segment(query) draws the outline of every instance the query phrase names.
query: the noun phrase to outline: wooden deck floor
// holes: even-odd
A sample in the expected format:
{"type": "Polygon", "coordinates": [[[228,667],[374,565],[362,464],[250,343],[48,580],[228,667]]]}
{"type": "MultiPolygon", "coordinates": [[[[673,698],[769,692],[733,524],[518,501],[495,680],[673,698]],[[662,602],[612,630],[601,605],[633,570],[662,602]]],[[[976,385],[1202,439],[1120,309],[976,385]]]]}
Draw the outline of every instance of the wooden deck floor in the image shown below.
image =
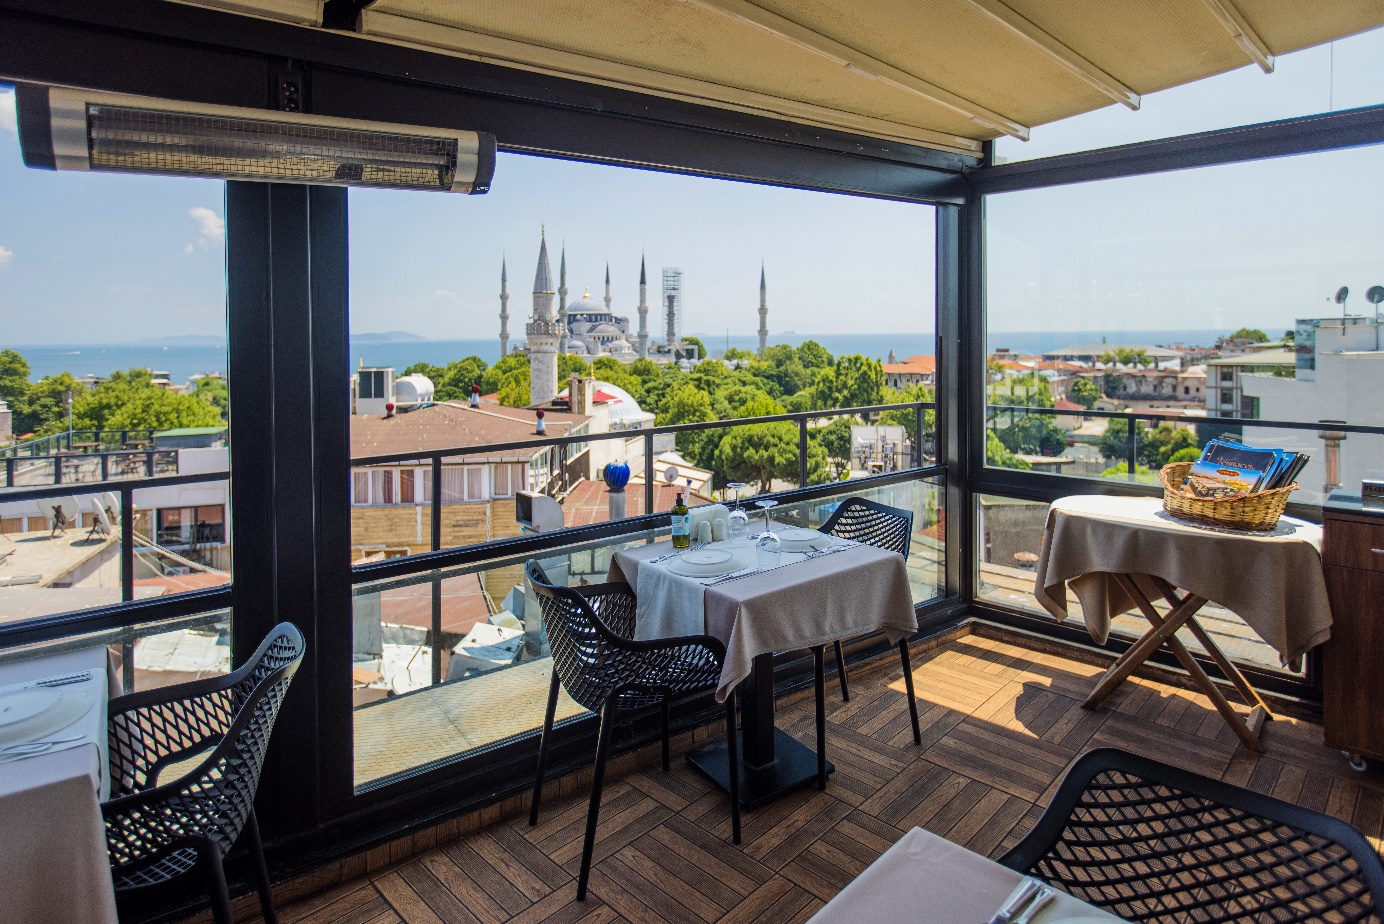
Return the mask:
{"type": "MultiPolygon", "coordinates": [[[[971,634],[914,658],[924,735],[924,747],[913,746],[897,661],[852,675],[852,702],[842,704],[833,679],[828,677],[828,749],[837,769],[825,794],[808,789],[745,816],[744,844],[731,846],[727,800],[679,760],[665,776],[654,756],[606,786],[590,894],[584,904],[574,900],[586,806],[584,795],[547,803],[538,828],[517,816],[279,910],[284,924],[428,924],[526,922],[675,922],[679,924],[803,922],[913,825],[922,826],[978,852],[997,857],[1028,830],[1071,760],[1092,746],[1120,746],[1350,820],[1379,848],[1384,828],[1384,774],[1350,772],[1340,755],[1323,747],[1319,726],[1289,719],[1270,723],[1265,730],[1266,755],[1244,750],[1202,696],[1142,678],[1124,685],[1095,713],[1079,708],[1099,668],[971,634]]],[[[813,741],[812,699],[800,696],[781,708],[780,723],[803,742],[813,741]]]]}

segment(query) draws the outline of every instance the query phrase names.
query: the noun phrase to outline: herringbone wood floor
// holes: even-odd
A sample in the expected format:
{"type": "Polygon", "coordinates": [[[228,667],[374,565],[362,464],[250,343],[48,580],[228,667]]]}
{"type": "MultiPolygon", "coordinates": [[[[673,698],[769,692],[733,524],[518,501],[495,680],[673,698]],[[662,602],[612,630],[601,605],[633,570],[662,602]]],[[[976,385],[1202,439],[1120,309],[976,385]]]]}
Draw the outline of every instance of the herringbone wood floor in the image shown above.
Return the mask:
{"type": "MultiPolygon", "coordinates": [[[[1081,752],[1100,745],[1120,746],[1351,820],[1379,847],[1384,825],[1384,774],[1357,775],[1322,745],[1319,726],[1285,719],[1267,725],[1264,756],[1245,751],[1202,696],[1142,678],[1125,684],[1095,713],[1079,708],[1100,668],[971,634],[913,659],[925,742],[920,749],[912,743],[898,662],[852,673],[852,701],[842,704],[833,678],[828,678],[828,749],[837,769],[825,793],[807,789],[746,816],[743,845],[731,846],[727,799],[679,760],[665,776],[655,757],[606,787],[589,898],[582,904],[574,900],[587,798],[550,801],[536,829],[517,816],[279,910],[284,924],[433,924],[459,922],[675,922],[679,924],[803,922],[913,825],[922,826],[978,852],[997,857],[1029,829],[1067,765],[1081,752]]],[[[805,743],[814,740],[811,696],[781,708],[780,724],[805,743]]]]}

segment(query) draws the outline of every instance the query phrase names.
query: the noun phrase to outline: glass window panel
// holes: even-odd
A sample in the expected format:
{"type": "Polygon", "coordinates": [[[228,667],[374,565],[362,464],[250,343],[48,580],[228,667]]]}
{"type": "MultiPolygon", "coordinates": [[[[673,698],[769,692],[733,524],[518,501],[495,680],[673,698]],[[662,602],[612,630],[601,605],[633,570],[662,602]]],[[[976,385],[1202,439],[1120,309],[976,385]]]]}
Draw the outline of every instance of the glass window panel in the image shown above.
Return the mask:
{"type": "Polygon", "coordinates": [[[442,471],[442,480],[441,501],[444,505],[464,502],[463,467],[455,465],[444,465],[442,471]]]}
{"type": "Polygon", "coordinates": [[[370,501],[370,473],[366,471],[356,471],[352,473],[353,483],[353,503],[357,505],[368,505],[370,501]]]}
{"type": "Polygon", "coordinates": [[[465,470],[466,486],[466,496],[468,500],[476,501],[485,500],[483,485],[484,468],[480,466],[467,466],[465,470]]]}
{"type": "MultiPolygon", "coordinates": [[[[1384,145],[987,196],[988,462],[993,466],[1156,483],[1157,472],[1177,451],[1198,449],[1215,435],[1228,434],[1252,445],[1304,451],[1311,457],[1293,501],[1317,504],[1325,495],[1327,443],[1318,435],[1318,420],[1384,426],[1384,406],[1369,397],[1384,387],[1382,328],[1364,294],[1384,281],[1378,257],[1384,250],[1384,188],[1374,180],[1384,169],[1384,145]],[[1297,429],[1272,429],[1214,423],[1216,418],[1240,416],[1305,425],[1297,429]],[[1129,472],[1129,419],[1085,415],[1092,412],[1146,414],[1134,429],[1134,472],[1129,472]],[[1292,189],[1292,201],[1265,200],[1264,189],[1292,189]],[[1350,293],[1342,305],[1332,299],[1342,286],[1350,293]]],[[[1339,446],[1340,483],[1357,491],[1362,479],[1384,477],[1384,437],[1353,433],[1339,446]]]]}
{"type": "Polygon", "coordinates": [[[378,470],[371,473],[373,501],[377,504],[393,504],[395,495],[394,488],[395,470],[378,470]]]}
{"type": "Polygon", "coordinates": [[[416,472],[412,469],[400,470],[399,476],[400,486],[400,503],[407,504],[415,503],[415,482],[416,472]]]}

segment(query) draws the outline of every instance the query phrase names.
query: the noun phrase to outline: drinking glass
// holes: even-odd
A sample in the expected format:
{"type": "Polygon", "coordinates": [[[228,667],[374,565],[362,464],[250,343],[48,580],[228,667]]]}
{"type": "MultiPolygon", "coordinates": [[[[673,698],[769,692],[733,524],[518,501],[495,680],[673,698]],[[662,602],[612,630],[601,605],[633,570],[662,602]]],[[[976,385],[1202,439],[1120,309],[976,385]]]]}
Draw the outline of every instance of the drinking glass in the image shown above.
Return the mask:
{"type": "Polygon", "coordinates": [[[736,491],[735,508],[728,514],[728,538],[732,540],[744,539],[748,531],[749,516],[741,504],[740,492],[745,488],[747,483],[728,483],[727,487],[736,491]]]}
{"type": "Polygon", "coordinates": [[[775,533],[767,531],[761,533],[756,542],[756,561],[758,568],[762,570],[779,566],[781,559],[781,541],[775,533]]]}

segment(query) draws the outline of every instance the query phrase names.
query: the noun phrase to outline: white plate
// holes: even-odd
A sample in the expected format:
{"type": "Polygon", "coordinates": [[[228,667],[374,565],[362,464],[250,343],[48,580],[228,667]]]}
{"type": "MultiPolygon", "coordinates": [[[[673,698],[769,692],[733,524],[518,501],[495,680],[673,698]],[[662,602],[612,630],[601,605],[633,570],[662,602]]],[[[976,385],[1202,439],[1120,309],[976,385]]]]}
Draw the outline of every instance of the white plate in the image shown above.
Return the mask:
{"type": "Polygon", "coordinates": [[[667,566],[668,570],[679,575],[702,578],[716,576],[733,572],[744,567],[744,562],[730,551],[705,549],[694,552],[689,552],[669,562],[667,566]]]}
{"type": "Polygon", "coordinates": [[[0,746],[38,740],[75,722],[88,712],[96,700],[91,694],[72,690],[37,687],[16,691],[0,696],[0,746]]]}
{"type": "Polygon", "coordinates": [[[777,532],[784,551],[803,552],[823,548],[832,543],[831,537],[816,530],[804,528],[788,528],[777,532]]]}

